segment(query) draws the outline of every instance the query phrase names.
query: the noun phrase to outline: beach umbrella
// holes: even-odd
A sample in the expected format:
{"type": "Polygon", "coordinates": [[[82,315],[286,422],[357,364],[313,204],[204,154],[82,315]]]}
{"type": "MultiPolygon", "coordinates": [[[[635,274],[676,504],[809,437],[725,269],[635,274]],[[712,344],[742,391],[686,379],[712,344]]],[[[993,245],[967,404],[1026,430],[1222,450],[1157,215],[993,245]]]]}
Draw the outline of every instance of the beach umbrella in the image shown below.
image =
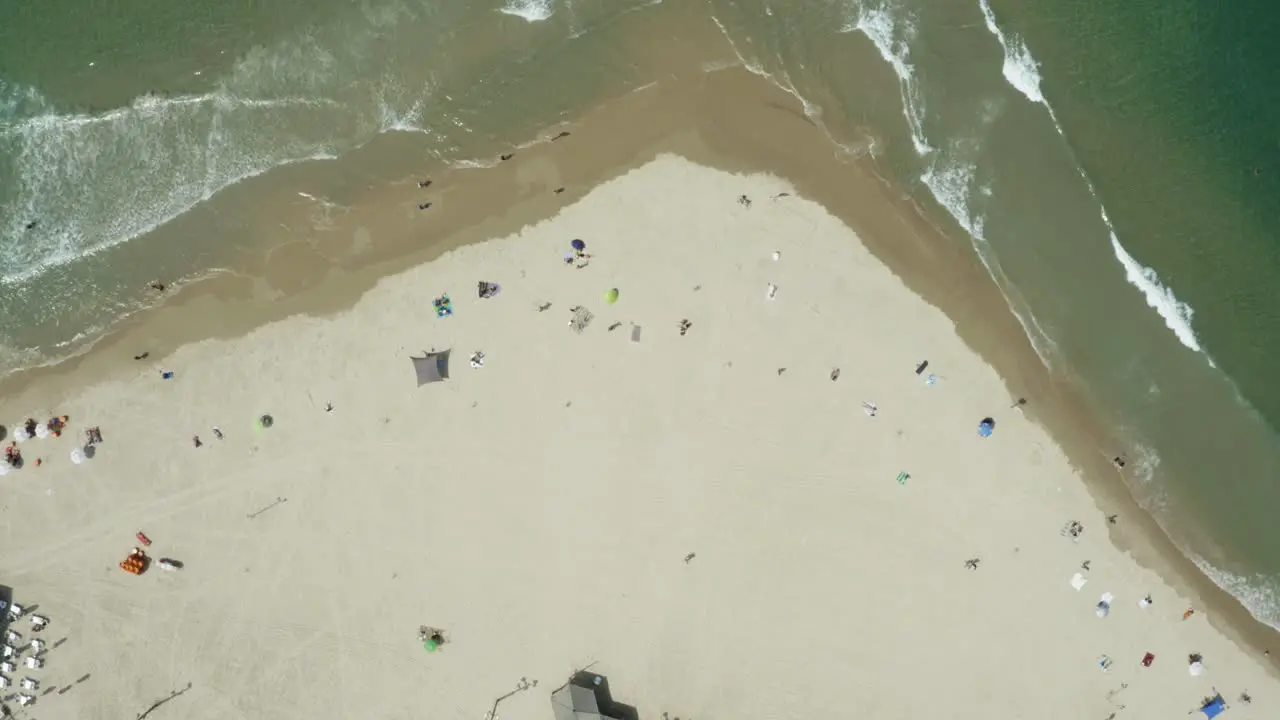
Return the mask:
{"type": "Polygon", "coordinates": [[[995,424],[993,419],[989,418],[985,418],[980,423],[978,427],[978,432],[979,436],[985,438],[991,436],[995,424]]]}
{"type": "Polygon", "coordinates": [[[605,301],[609,304],[615,303],[618,299],[619,295],[619,291],[616,287],[606,292],[605,297],[605,301]]]}
{"type": "Polygon", "coordinates": [[[580,239],[574,239],[571,243],[572,248],[577,251],[581,251],[585,250],[586,246],[585,242],[580,239]]]}
{"type": "Polygon", "coordinates": [[[35,434],[37,438],[43,439],[48,437],[50,433],[48,428],[45,423],[38,423],[35,428],[35,434]]]}
{"type": "Polygon", "coordinates": [[[7,475],[10,471],[12,469],[8,462],[0,463],[0,476],[7,475]]]}
{"type": "Polygon", "coordinates": [[[15,425],[13,432],[13,438],[16,442],[20,443],[30,438],[22,424],[15,425]]]}
{"type": "Polygon", "coordinates": [[[79,465],[86,459],[83,450],[79,448],[74,448],[70,454],[70,458],[73,463],[79,465]]]}
{"type": "Polygon", "coordinates": [[[1189,665],[1189,674],[1192,676],[1197,676],[1201,675],[1204,669],[1202,662],[1197,661],[1189,665]]]}

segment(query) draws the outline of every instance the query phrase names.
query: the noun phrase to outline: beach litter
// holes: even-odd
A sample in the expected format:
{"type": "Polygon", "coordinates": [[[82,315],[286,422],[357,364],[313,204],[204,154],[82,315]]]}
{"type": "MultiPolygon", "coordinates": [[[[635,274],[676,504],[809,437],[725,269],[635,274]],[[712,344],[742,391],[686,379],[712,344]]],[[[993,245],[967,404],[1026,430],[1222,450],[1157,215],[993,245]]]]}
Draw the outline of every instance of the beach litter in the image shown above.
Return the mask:
{"type": "Polygon", "coordinates": [[[1143,667],[1150,667],[1155,659],[1155,655],[1149,652],[1146,652],[1141,662],[1143,667]]]}
{"type": "Polygon", "coordinates": [[[470,363],[471,367],[477,369],[482,368],[484,365],[485,354],[481,351],[477,351],[470,356],[470,363]]]}
{"type": "Polygon", "coordinates": [[[778,290],[778,288],[775,284],[769,283],[767,287],[766,297],[771,300],[775,298],[778,290]]]}
{"type": "Polygon", "coordinates": [[[642,329],[640,325],[633,324],[631,329],[630,338],[630,342],[637,344],[641,343],[640,342],[641,334],[642,329]]]}
{"type": "Polygon", "coordinates": [[[501,286],[496,283],[491,283],[483,281],[478,281],[478,297],[481,299],[486,299],[494,297],[501,292],[501,286]]]}
{"type": "Polygon", "coordinates": [[[1113,662],[1107,655],[1101,655],[1096,661],[1100,669],[1104,672],[1109,672],[1113,662]]]}
{"type": "Polygon", "coordinates": [[[904,485],[909,480],[911,476],[908,472],[902,471],[897,476],[897,481],[900,485],[904,485]]]}

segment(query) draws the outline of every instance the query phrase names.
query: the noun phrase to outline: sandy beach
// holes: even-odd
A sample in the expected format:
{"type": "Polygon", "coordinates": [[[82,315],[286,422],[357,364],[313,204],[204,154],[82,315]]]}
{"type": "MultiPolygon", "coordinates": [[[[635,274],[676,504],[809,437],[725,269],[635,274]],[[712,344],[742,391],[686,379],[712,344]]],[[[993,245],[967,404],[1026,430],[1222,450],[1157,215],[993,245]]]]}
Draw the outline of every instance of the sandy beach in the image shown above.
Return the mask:
{"type": "MultiPolygon", "coordinates": [[[[552,719],[550,693],[583,667],[608,678],[613,697],[645,718],[973,717],[1182,718],[1220,691],[1230,718],[1270,717],[1278,685],[1258,655],[1225,638],[1192,601],[1111,543],[1110,507],[1099,506],[1056,442],[1024,413],[997,373],[958,337],[949,318],[906,288],[842,222],[778,177],[734,175],[667,154],[591,190],[551,218],[383,279],[351,308],[326,317],[294,316],[231,339],[206,340],[138,361],[110,377],[52,398],[34,388],[0,402],[0,422],[70,415],[65,436],[21,443],[25,467],[4,477],[0,578],[17,602],[49,618],[45,668],[9,674],[41,682],[28,718],[131,718],[185,687],[148,718],[484,718],[499,696],[498,717],[552,719]],[[130,575],[118,568],[143,531],[150,556],[180,559],[185,569],[130,575]],[[448,380],[418,386],[410,356],[450,349],[448,380]],[[77,466],[68,457],[91,425],[105,436],[92,458],[77,466]],[[442,628],[448,643],[426,653],[419,627],[442,628]],[[448,294],[453,314],[438,318],[432,300],[448,294]],[[593,315],[579,333],[570,324],[579,306],[593,315]],[[478,298],[479,281],[500,284],[497,295],[478,298]],[[572,257],[571,240],[584,240],[586,257],[572,257]],[[1202,657],[1202,674],[1189,673],[1190,655],[1202,657]]],[[[25,617],[10,627],[32,637],[25,617]]]]}

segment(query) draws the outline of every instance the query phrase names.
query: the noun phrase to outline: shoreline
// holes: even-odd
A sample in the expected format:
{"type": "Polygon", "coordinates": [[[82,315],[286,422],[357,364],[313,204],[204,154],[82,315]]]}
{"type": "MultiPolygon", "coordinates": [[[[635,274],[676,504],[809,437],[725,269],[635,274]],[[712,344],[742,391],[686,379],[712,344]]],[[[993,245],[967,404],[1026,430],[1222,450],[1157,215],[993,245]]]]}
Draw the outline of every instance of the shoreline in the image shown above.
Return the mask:
{"type": "MultiPolygon", "coordinates": [[[[1275,636],[1181,554],[1154,521],[1134,503],[1101,450],[1110,444],[1104,430],[1091,421],[1067,378],[1052,376],[1045,370],[966,240],[950,238],[943,220],[934,221],[879,176],[873,158],[840,164],[793,97],[738,67],[683,79],[609,101],[564,127],[573,133],[563,141],[533,145],[495,168],[436,173],[448,197],[484,193],[487,202],[461,201],[456,212],[446,201],[427,222],[407,209],[418,194],[409,177],[389,188],[374,188],[351,205],[361,217],[352,223],[353,235],[317,248],[296,242],[271,249],[263,259],[251,259],[247,269],[188,287],[160,307],[131,319],[84,355],[51,368],[19,374],[0,383],[9,408],[45,408],[56,404],[35,396],[66,398],[83,385],[130,373],[133,348],[149,350],[157,360],[201,339],[240,337],[263,325],[298,314],[328,317],[351,307],[380,280],[480,240],[503,236],[555,213],[603,181],[620,175],[662,152],[673,152],[700,164],[732,172],[769,172],[781,177],[852,227],[875,256],[919,296],[951,317],[962,340],[998,371],[1014,397],[1029,397],[1028,415],[1044,425],[1079,470],[1103,514],[1120,513],[1121,524],[1110,529],[1114,543],[1192,598],[1201,598],[1211,623],[1256,653],[1275,642],[1275,636]],[[368,249],[351,251],[359,228],[375,228],[377,237],[368,249]],[[420,235],[439,233],[438,242],[421,246],[420,235]],[[557,182],[568,188],[561,197],[549,192],[557,182]],[[489,205],[505,208],[498,215],[485,216],[489,205]],[[897,214],[881,216],[887,206],[897,214]]],[[[376,156],[405,141],[391,136],[364,151],[376,156]]],[[[272,195],[282,197],[290,190],[280,178],[272,178],[272,195]]]]}

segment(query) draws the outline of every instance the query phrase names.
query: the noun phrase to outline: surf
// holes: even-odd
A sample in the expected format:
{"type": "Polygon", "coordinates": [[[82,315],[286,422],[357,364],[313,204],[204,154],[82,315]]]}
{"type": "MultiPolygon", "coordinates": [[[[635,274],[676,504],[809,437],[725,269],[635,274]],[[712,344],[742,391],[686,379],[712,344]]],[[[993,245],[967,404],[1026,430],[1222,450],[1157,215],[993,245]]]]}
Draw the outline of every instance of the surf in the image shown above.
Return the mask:
{"type": "MultiPolygon", "coordinates": [[[[1124,270],[1126,281],[1143,295],[1145,301],[1160,317],[1166,326],[1183,346],[1204,356],[1210,365],[1214,366],[1213,360],[1203,348],[1193,328],[1192,322],[1194,311],[1191,305],[1179,299],[1153,268],[1141,264],[1122,244],[1094,185],[1078,161],[1075,167],[1091,195],[1098,204],[1100,216],[1108,231],[1113,254],[1124,270]]],[[[1039,71],[1040,66],[1022,39],[1004,32],[998,25],[988,0],[978,0],[987,29],[997,40],[1003,52],[1002,74],[1008,84],[1033,103],[1043,106],[1059,136],[1070,146],[1067,136],[1052,107],[1041,90],[1042,78],[1039,71]]]]}

